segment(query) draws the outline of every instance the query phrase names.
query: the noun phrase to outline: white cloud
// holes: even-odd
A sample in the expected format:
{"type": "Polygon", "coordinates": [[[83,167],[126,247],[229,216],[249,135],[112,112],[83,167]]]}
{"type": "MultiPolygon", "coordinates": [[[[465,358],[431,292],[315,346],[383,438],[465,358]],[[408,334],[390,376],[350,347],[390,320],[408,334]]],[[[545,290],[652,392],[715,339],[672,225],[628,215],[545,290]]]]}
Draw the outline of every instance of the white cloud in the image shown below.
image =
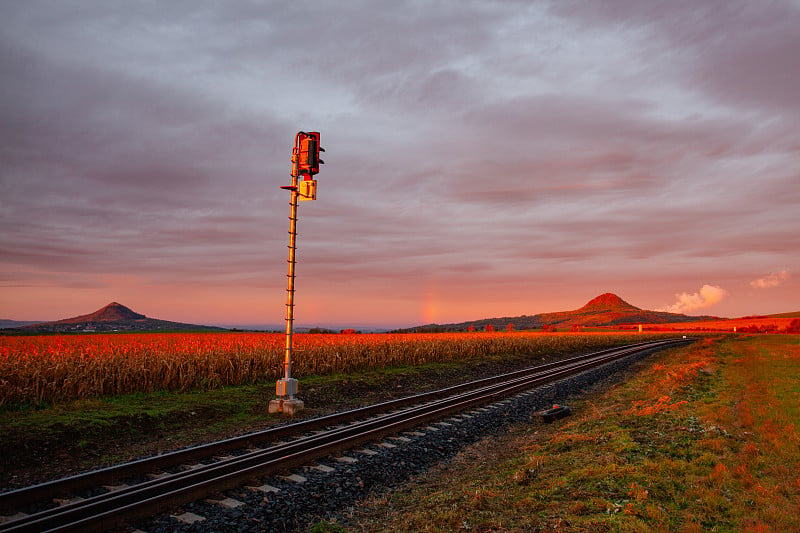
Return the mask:
{"type": "Polygon", "coordinates": [[[783,270],[783,271],[772,273],[757,279],[750,282],[751,287],[760,289],[776,287],[789,280],[791,276],[787,271],[783,270]]]}
{"type": "Polygon", "coordinates": [[[687,313],[695,310],[708,308],[721,301],[724,297],[728,295],[727,291],[718,286],[704,284],[698,293],[684,293],[676,294],[677,301],[673,304],[657,310],[674,313],[687,313]]]}

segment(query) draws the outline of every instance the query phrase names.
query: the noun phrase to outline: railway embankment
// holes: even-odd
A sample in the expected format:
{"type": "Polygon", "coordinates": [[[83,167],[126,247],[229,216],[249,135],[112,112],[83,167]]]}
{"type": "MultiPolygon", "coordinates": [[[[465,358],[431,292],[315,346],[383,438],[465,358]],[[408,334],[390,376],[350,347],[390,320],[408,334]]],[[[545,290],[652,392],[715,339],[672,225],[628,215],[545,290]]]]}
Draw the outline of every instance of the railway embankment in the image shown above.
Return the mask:
{"type": "MultiPolygon", "coordinates": [[[[507,435],[484,439],[399,491],[371,499],[345,520],[348,527],[359,531],[431,530],[587,531],[800,531],[800,359],[800,335],[753,336],[719,338],[658,354],[638,364],[639,370],[609,389],[602,389],[572,401],[573,416],[550,424],[527,423],[515,425],[507,435]]],[[[319,524],[320,530],[338,530],[340,522],[319,524]]]]}

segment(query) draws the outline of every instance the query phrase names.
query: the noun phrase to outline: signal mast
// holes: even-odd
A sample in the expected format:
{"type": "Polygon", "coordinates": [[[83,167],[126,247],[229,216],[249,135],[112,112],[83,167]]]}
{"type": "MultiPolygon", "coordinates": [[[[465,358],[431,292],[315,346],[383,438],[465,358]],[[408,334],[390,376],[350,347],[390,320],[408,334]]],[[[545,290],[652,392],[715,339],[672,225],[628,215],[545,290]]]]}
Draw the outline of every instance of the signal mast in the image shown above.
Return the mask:
{"type": "Polygon", "coordinates": [[[304,405],[303,401],[296,398],[298,387],[298,380],[292,377],[294,307],[297,223],[297,215],[298,201],[311,201],[316,200],[317,181],[312,177],[319,172],[319,165],[324,163],[318,155],[326,150],[320,147],[320,132],[299,132],[296,135],[292,156],[291,185],[280,187],[291,192],[290,202],[287,289],[284,376],[276,382],[276,399],[269,402],[269,412],[293,415],[303,409],[304,405]]]}

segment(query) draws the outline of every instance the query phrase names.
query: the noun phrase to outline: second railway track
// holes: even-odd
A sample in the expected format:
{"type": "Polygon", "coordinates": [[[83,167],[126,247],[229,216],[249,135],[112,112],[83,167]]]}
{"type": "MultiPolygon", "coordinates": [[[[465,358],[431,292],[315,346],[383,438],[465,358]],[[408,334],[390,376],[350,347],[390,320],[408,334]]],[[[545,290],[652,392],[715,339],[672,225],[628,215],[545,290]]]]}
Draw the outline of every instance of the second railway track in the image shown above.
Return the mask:
{"type": "Polygon", "coordinates": [[[368,442],[427,424],[462,411],[482,406],[539,386],[566,378],[629,356],[686,343],[692,339],[668,339],[609,349],[371,406],[308,420],[201,446],[182,450],[0,494],[0,514],[16,516],[11,520],[0,524],[0,532],[57,531],[101,531],[172,509],[176,507],[315,460],[368,442]],[[52,501],[57,498],[66,503],[57,505],[52,501]]]}

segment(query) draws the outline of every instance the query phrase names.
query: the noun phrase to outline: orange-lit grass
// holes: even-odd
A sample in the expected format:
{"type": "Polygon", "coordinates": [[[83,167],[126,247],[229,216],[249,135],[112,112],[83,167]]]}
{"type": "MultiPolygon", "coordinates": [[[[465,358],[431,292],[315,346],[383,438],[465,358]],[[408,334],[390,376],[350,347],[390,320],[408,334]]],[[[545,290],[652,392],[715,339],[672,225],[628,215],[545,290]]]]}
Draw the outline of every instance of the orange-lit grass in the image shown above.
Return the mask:
{"type": "MultiPolygon", "coordinates": [[[[83,398],[116,395],[135,392],[176,391],[218,388],[222,386],[270,382],[283,374],[284,336],[280,334],[252,333],[172,334],[149,334],[101,334],[97,335],[0,337],[0,407],[32,406],[83,398]]],[[[510,356],[533,355],[548,356],[573,353],[632,341],[642,337],[628,334],[483,333],[448,334],[295,335],[294,375],[300,376],[348,373],[367,369],[459,361],[506,355],[510,356]]]]}
{"type": "Polygon", "coordinates": [[[709,476],[709,482],[747,496],[735,497],[733,501],[743,507],[752,507],[750,518],[743,518],[742,527],[748,531],[800,531],[800,432],[800,344],[797,336],[793,336],[794,343],[780,343],[775,339],[759,342],[744,340],[734,343],[736,357],[727,357],[724,375],[725,388],[721,388],[718,400],[727,409],[721,409],[709,404],[700,406],[700,413],[732,437],[729,449],[709,476]]]}
{"type": "Polygon", "coordinates": [[[634,402],[633,407],[626,412],[626,414],[633,414],[639,416],[645,416],[672,411],[687,403],[686,399],[674,403],[670,403],[671,399],[670,396],[664,395],[659,398],[656,402],[651,404],[645,400],[638,400],[634,402]]]}
{"type": "Polygon", "coordinates": [[[437,496],[431,499],[428,487],[375,500],[359,517],[359,531],[423,530],[530,531],[800,531],[800,439],[797,432],[800,418],[800,336],[732,337],[658,355],[658,362],[633,379],[589,401],[576,401],[576,415],[548,426],[533,426],[496,445],[487,441],[478,449],[480,458],[499,456],[498,463],[483,460],[479,468],[470,465],[468,456],[452,470],[430,482],[437,496]],[[476,508],[470,505],[469,492],[478,488],[498,496],[476,508]],[[641,406],[671,406],[643,414],[641,406]]]}

